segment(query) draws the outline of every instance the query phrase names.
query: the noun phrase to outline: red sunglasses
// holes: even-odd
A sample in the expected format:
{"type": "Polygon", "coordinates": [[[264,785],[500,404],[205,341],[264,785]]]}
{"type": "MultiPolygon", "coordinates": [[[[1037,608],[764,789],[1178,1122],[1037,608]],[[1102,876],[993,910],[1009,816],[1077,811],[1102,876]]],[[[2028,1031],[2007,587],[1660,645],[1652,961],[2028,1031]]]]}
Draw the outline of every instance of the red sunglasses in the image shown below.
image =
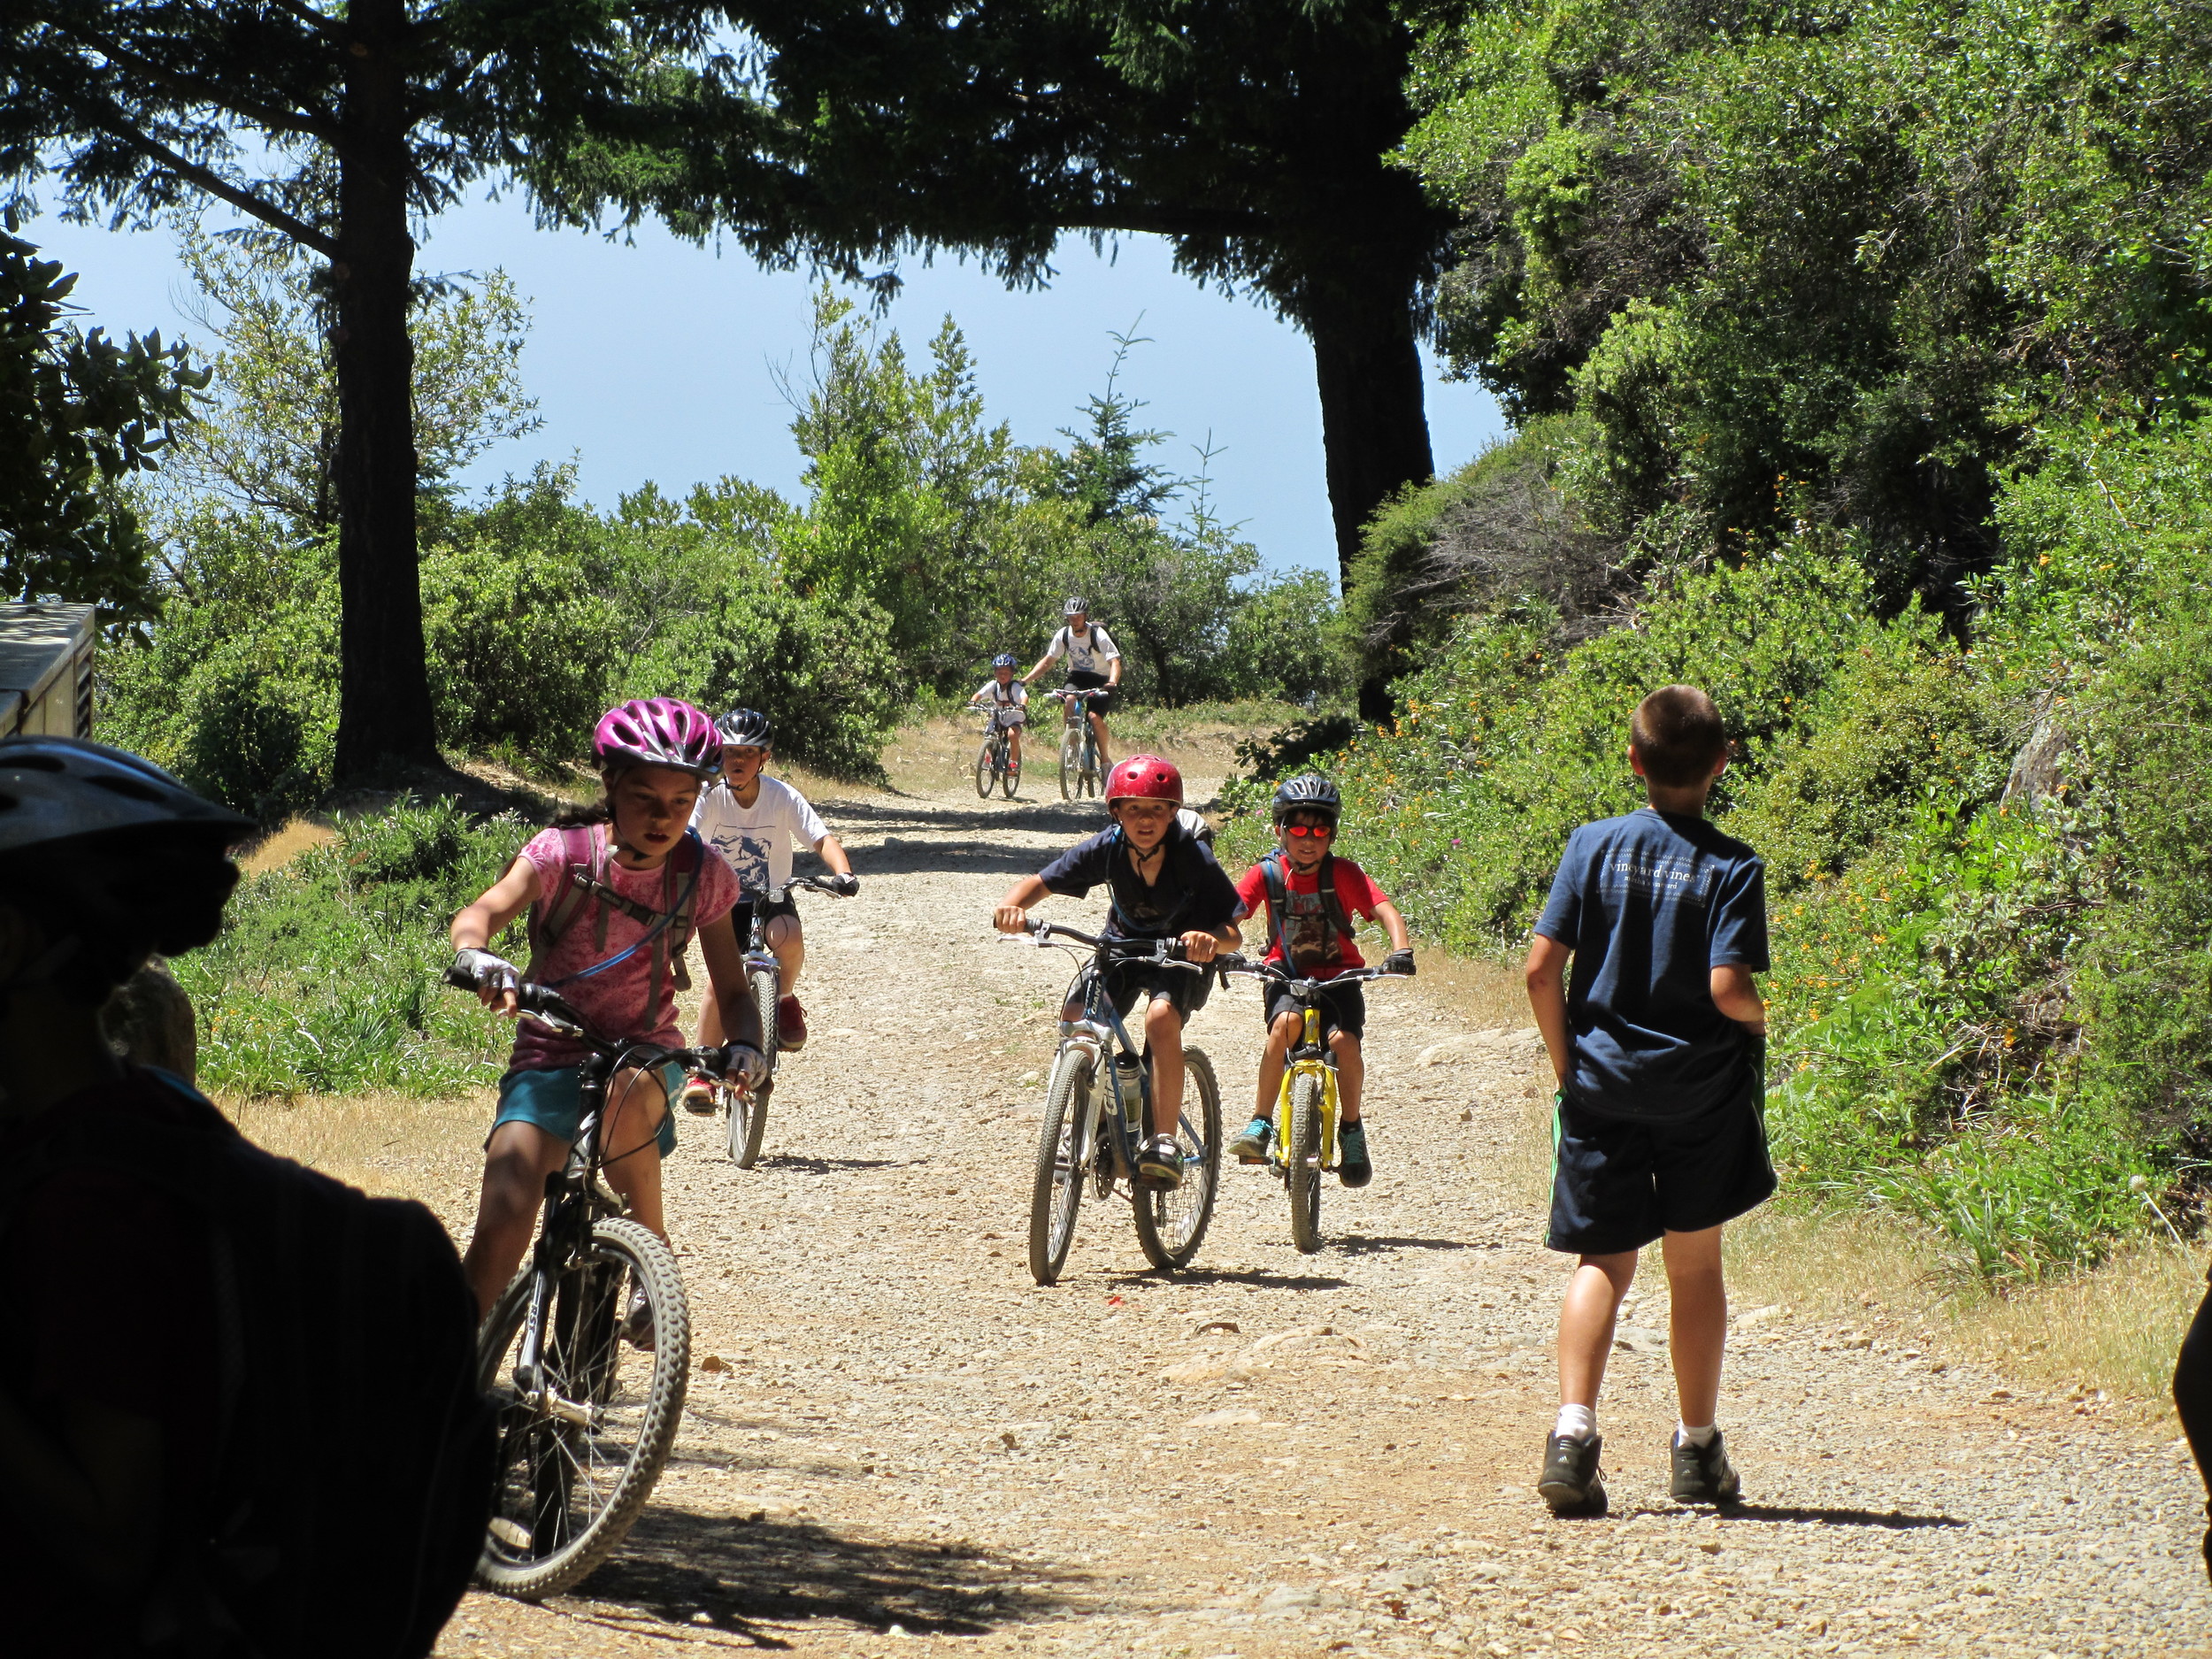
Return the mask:
{"type": "Polygon", "coordinates": [[[1310,836],[1332,837],[1335,833],[1335,826],[1293,824],[1283,826],[1286,833],[1291,837],[1302,838],[1310,836]]]}

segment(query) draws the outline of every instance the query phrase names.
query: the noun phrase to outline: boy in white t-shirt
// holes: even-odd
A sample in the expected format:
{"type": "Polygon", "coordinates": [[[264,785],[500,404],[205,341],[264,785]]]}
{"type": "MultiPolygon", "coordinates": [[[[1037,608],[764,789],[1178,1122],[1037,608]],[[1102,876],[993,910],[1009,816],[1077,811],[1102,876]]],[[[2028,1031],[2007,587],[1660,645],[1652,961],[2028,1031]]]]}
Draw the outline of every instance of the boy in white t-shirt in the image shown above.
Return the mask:
{"type": "MultiPolygon", "coordinates": [[[[803,795],[787,783],[762,773],[772,755],[772,723],[759,711],[739,708],[716,722],[721,741],[722,777],[701,793],[690,826],[728,862],[739,879],[741,942],[751,919],[747,904],[759,907],[766,945],[778,960],[782,995],[776,1011],[778,1044],[788,1053],[803,1048],[807,1034],[804,1011],[793,991],[804,963],[804,943],[797,907],[785,890],[791,878],[793,841],[801,838],[825,861],[841,891],[856,893],[858,882],[841,846],[803,795]]],[[[698,1041],[702,1047],[724,1042],[718,1009],[710,999],[703,1008],[698,1041]]]]}
{"type": "Polygon", "coordinates": [[[1064,607],[1064,625],[1053,635],[1045,653],[1021,681],[1025,687],[1063,657],[1068,663],[1067,683],[1071,687],[1097,692],[1088,702],[1089,716],[1102,767],[1110,768],[1108,730],[1104,717],[1124,672],[1121,653],[1103,626],[1090,623],[1087,600],[1070,596],[1064,607]]]}
{"type": "Polygon", "coordinates": [[[1002,653],[992,658],[993,679],[969,699],[969,706],[985,709],[990,713],[993,729],[1006,728],[1009,735],[1010,767],[1018,779],[1020,769],[1022,729],[1026,721],[1027,686],[1014,677],[1018,660],[1010,653],[1002,653]]]}

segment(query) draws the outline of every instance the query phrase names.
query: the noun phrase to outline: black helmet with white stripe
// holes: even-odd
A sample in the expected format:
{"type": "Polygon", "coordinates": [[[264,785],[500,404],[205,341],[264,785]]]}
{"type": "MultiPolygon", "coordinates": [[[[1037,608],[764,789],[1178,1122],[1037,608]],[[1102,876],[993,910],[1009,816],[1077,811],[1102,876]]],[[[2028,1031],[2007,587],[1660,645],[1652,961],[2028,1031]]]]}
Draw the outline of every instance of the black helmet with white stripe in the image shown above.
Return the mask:
{"type": "Polygon", "coordinates": [[[1271,820],[1279,825],[1292,812],[1302,811],[1325,815],[1333,824],[1341,816],[1341,797],[1333,780],[1317,773],[1306,773],[1289,779],[1279,786],[1272,799],[1271,820]]]}
{"type": "Polygon", "coordinates": [[[720,741],[726,746],[750,746],[766,749],[772,746],[772,723],[764,713],[748,708],[739,708],[730,711],[716,722],[720,741]]]}

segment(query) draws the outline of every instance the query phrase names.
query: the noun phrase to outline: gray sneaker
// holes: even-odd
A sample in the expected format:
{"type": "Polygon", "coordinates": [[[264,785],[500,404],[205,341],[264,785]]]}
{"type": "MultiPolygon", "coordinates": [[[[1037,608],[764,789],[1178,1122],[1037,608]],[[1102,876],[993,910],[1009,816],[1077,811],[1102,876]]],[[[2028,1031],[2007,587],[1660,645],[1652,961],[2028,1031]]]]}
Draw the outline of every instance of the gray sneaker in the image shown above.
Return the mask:
{"type": "Polygon", "coordinates": [[[1146,1187],[1158,1190],[1174,1190],[1181,1186],[1184,1175],[1181,1149],[1176,1137],[1160,1134],[1152,1136],[1144,1141],[1139,1152],[1137,1179],[1146,1187]]]}
{"type": "Polygon", "coordinates": [[[1586,1440],[1556,1433],[1548,1436],[1545,1460],[1537,1489],[1555,1516],[1604,1516],[1608,1502],[1599,1463],[1603,1437],[1594,1435],[1586,1440]]]}
{"type": "Polygon", "coordinates": [[[1740,1479],[1726,1457],[1722,1434],[1717,1430],[1710,1442],[1701,1448],[1684,1440],[1678,1432],[1671,1440],[1672,1474],[1670,1495],[1679,1503],[1724,1506],[1740,1500],[1740,1479]]]}

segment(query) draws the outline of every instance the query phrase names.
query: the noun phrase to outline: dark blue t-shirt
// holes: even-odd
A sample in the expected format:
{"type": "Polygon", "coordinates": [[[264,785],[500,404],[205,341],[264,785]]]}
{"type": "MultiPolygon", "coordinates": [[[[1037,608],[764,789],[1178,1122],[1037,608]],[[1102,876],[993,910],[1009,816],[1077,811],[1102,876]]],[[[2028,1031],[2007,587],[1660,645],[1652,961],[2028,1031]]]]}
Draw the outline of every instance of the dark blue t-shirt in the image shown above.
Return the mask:
{"type": "Polygon", "coordinates": [[[1126,841],[1118,825],[1077,843],[1039,872],[1039,879],[1054,894],[1081,898],[1102,882],[1110,886],[1112,901],[1104,936],[1140,939],[1171,938],[1188,931],[1220,932],[1235,918],[1240,903],[1235,887],[1219,865],[1211,848],[1188,833],[1180,823],[1171,823],[1157,882],[1148,885],[1130,865],[1126,841]]]}
{"type": "Polygon", "coordinates": [[[1567,1005],[1574,1054],[1566,1087],[1577,1102],[1596,1110],[1641,1117],[1686,1117],[1720,1105],[1746,1086],[1755,1044],[1745,1028],[1721,1012],[1711,998],[1709,971],[1727,964],[1763,972],[1770,966],[1762,859],[1700,817],[1665,815],[1647,807],[1629,815],[1585,825],[1571,835],[1535,931],[1574,952],[1567,1005]]]}

